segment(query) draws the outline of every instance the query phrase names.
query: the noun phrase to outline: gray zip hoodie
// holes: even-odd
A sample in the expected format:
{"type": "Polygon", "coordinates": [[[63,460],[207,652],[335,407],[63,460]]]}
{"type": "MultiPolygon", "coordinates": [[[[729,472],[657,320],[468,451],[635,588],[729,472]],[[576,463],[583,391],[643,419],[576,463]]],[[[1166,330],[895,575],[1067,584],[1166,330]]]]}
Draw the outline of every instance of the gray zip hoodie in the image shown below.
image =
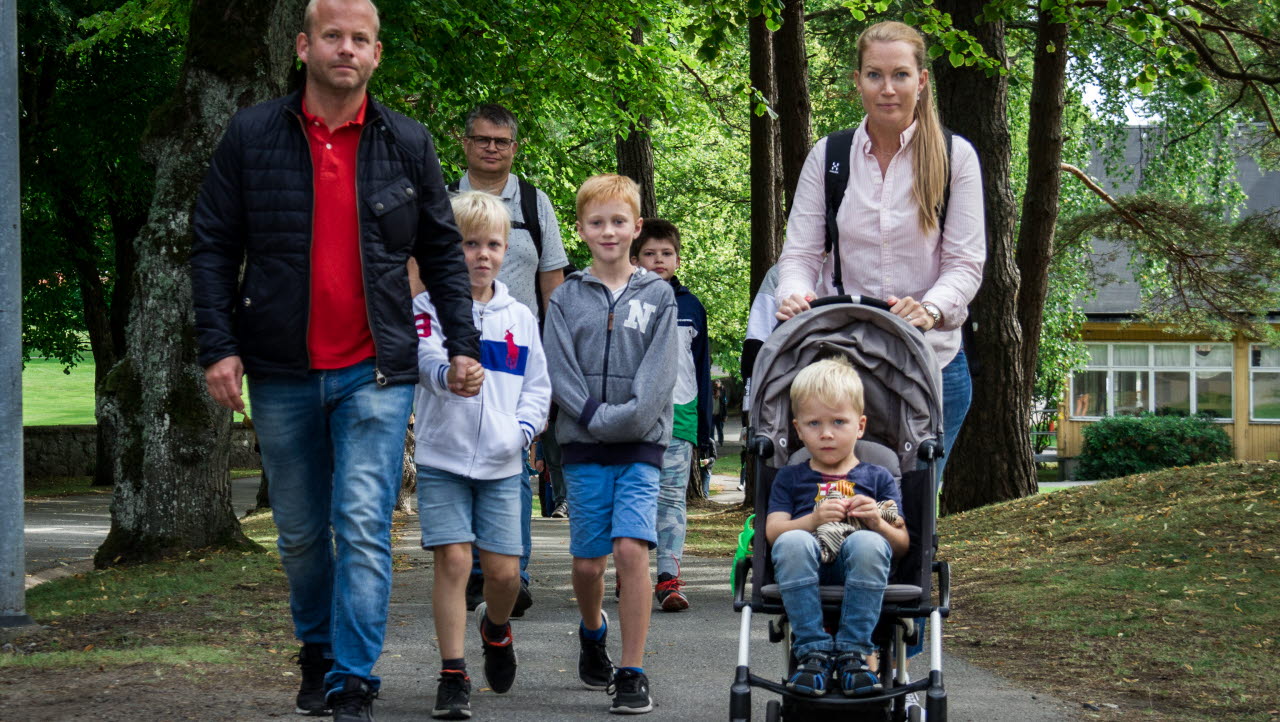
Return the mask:
{"type": "Polygon", "coordinates": [[[671,286],[655,274],[637,268],[616,301],[608,286],[587,271],[575,272],[552,294],[545,322],[544,346],[555,400],[561,409],[555,429],[562,448],[564,463],[618,464],[640,462],[660,467],[672,430],[672,399],[677,370],[677,307],[671,286]]]}

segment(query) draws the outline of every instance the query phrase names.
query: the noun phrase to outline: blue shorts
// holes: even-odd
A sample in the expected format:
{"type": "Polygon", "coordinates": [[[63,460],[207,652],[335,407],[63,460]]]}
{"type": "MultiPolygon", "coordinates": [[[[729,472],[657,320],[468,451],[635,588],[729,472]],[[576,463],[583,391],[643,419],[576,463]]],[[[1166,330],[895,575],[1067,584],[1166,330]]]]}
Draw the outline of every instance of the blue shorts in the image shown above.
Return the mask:
{"type": "Polygon", "coordinates": [[[427,549],[447,544],[472,543],[480,549],[498,554],[519,557],[523,549],[521,534],[521,502],[522,474],[517,474],[507,478],[488,480],[473,479],[431,467],[417,465],[418,512],[422,531],[422,548],[427,549]]]}
{"type": "Polygon", "coordinates": [[[577,558],[594,558],[606,556],[613,552],[613,540],[617,538],[631,538],[648,542],[649,548],[654,548],[657,542],[656,521],[660,469],[650,464],[638,463],[602,465],[596,464],[566,464],[563,468],[570,514],[570,553],[577,558]]]}

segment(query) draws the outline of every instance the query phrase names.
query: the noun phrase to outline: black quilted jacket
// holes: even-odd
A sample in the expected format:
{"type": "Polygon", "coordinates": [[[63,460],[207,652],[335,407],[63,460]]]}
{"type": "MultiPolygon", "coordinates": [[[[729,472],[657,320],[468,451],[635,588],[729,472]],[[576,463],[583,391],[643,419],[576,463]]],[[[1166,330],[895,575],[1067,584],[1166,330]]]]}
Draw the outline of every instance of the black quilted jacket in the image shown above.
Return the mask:
{"type": "MultiPolygon", "coordinates": [[[[300,93],[238,111],[215,151],[192,217],[195,236],[191,257],[199,362],[206,367],[223,358],[239,354],[248,374],[261,376],[302,375],[309,370],[307,327],[323,320],[309,318],[310,262],[313,201],[312,163],[301,113],[300,93]]],[[[469,282],[460,243],[431,135],[422,125],[369,99],[357,157],[357,186],[361,257],[368,317],[376,350],[378,383],[416,383],[417,336],[412,315],[412,300],[405,265],[412,252],[441,317],[450,355],[478,356],[478,334],[472,322],[469,282]]]]}

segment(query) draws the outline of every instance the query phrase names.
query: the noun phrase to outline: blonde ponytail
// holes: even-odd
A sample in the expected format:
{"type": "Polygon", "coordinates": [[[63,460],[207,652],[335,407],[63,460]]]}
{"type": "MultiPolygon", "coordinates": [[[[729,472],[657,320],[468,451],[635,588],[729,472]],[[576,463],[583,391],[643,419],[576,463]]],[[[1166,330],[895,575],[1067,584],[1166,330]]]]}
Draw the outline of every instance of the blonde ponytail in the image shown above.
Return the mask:
{"type": "MultiPolygon", "coordinates": [[[[915,107],[916,128],[911,141],[913,180],[912,195],[917,204],[919,229],[927,234],[937,228],[946,183],[950,173],[949,162],[942,126],[933,101],[931,83],[927,83],[921,91],[915,107]]],[[[899,22],[885,21],[868,27],[858,38],[857,51],[859,67],[866,47],[872,42],[888,42],[903,41],[912,46],[918,70],[927,70],[927,51],[923,37],[915,28],[899,22]]]]}

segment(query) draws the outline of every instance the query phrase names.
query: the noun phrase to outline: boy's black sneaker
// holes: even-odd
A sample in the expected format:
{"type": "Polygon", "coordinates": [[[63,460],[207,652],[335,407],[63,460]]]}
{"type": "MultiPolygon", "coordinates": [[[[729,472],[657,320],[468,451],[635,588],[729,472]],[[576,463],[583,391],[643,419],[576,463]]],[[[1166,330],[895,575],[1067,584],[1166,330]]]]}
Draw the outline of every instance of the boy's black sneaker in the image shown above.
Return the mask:
{"type": "Polygon", "coordinates": [[[435,705],[432,711],[432,717],[437,719],[460,720],[471,718],[471,712],[469,703],[471,686],[469,677],[463,672],[448,670],[444,670],[439,677],[435,705]]]}
{"type": "Polygon", "coordinates": [[[505,625],[505,639],[491,639],[485,631],[501,633],[487,618],[487,603],[482,603],[475,611],[476,624],[481,638],[484,660],[484,670],[486,680],[493,691],[500,694],[509,691],[513,684],[519,660],[514,649],[510,624],[505,625]]]}
{"type": "Polygon", "coordinates": [[[532,606],[533,600],[528,582],[522,579],[520,588],[513,608],[510,617],[523,617],[526,610],[532,606]]]}
{"type": "Polygon", "coordinates": [[[613,665],[607,651],[607,632],[608,618],[607,613],[602,610],[602,619],[606,629],[606,634],[598,641],[590,639],[584,634],[584,628],[580,625],[579,630],[580,652],[578,667],[580,679],[588,689],[603,690],[608,688],[613,678],[613,665]]]}
{"type": "Polygon", "coordinates": [[[323,645],[315,643],[305,643],[295,658],[301,669],[302,681],[295,702],[295,712],[300,715],[315,716],[327,716],[331,714],[331,709],[326,701],[324,679],[332,667],[334,660],[324,658],[323,645]]]}
{"type": "Polygon", "coordinates": [[[480,603],[484,601],[483,591],[484,583],[484,579],[482,574],[470,574],[467,583],[465,590],[466,606],[467,611],[474,611],[480,603]]]}
{"type": "Polygon", "coordinates": [[[829,687],[829,679],[831,672],[832,658],[829,652],[821,651],[815,651],[807,654],[800,660],[797,667],[785,684],[787,688],[799,694],[815,697],[826,695],[829,687]]]}
{"type": "Polygon", "coordinates": [[[631,669],[623,668],[616,671],[611,684],[608,690],[613,698],[610,712],[617,714],[641,714],[649,712],[654,708],[649,692],[649,684],[645,674],[631,669]]]}
{"type": "Polygon", "coordinates": [[[372,688],[367,680],[353,676],[348,676],[341,687],[332,689],[328,695],[328,702],[332,706],[334,722],[373,722],[372,707],[373,700],[378,696],[377,691],[372,688]]]}
{"type": "Polygon", "coordinates": [[[836,676],[844,696],[855,697],[867,696],[876,694],[882,690],[882,685],[875,673],[869,669],[862,654],[855,652],[845,652],[840,654],[835,663],[836,676]]]}

